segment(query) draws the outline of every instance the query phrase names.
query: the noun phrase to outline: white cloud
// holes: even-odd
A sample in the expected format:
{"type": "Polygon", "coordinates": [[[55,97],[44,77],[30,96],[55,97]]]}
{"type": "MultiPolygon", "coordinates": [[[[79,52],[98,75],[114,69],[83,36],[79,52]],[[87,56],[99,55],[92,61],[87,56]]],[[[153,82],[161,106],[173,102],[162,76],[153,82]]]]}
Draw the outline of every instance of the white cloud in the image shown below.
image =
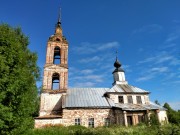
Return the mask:
{"type": "Polygon", "coordinates": [[[84,58],[78,61],[81,63],[84,63],[97,62],[102,60],[103,59],[98,56],[94,56],[90,58],[84,58]]]}
{"type": "Polygon", "coordinates": [[[171,42],[179,38],[179,33],[175,33],[177,32],[169,34],[165,42],[171,42]]]}
{"type": "Polygon", "coordinates": [[[151,33],[155,33],[161,30],[162,30],[163,27],[161,25],[155,24],[151,24],[149,25],[145,25],[140,28],[133,31],[132,34],[142,33],[146,32],[151,33]]]}
{"type": "Polygon", "coordinates": [[[160,49],[166,49],[169,48],[167,49],[174,47],[176,47],[177,44],[173,43],[169,43],[171,44],[167,44],[160,47],[160,49]]]}
{"type": "Polygon", "coordinates": [[[146,76],[140,77],[134,81],[137,81],[135,82],[146,81],[151,79],[155,76],[153,75],[151,75],[147,74],[146,76]]]}
{"type": "Polygon", "coordinates": [[[160,64],[166,62],[167,62],[171,65],[179,65],[180,64],[180,60],[179,60],[174,56],[171,54],[167,52],[163,51],[164,52],[159,52],[157,55],[147,58],[144,60],[138,62],[138,64],[151,63],[156,64],[160,64]]]}
{"type": "Polygon", "coordinates": [[[74,87],[84,87],[82,88],[87,87],[91,87],[95,86],[95,83],[89,82],[78,82],[74,84],[74,87]]]}
{"type": "Polygon", "coordinates": [[[96,82],[103,82],[103,76],[101,75],[88,75],[84,77],[84,78],[88,80],[92,80],[96,82]]]}
{"type": "Polygon", "coordinates": [[[120,45],[119,44],[118,42],[111,42],[103,44],[98,47],[97,46],[97,50],[99,50],[99,51],[111,48],[116,48],[120,45]]]}
{"type": "Polygon", "coordinates": [[[86,70],[81,70],[81,73],[84,74],[90,74],[94,72],[92,69],[84,69],[86,70]]]}
{"type": "Polygon", "coordinates": [[[107,50],[113,48],[117,49],[120,45],[117,41],[112,41],[114,42],[101,43],[97,43],[93,44],[88,42],[84,42],[79,45],[79,46],[71,48],[73,49],[73,51],[77,52],[81,52],[81,54],[90,54],[95,53],[101,51],[107,50]]]}
{"type": "Polygon", "coordinates": [[[150,72],[164,72],[168,71],[168,67],[155,67],[151,69],[150,72]]]}
{"type": "Polygon", "coordinates": [[[83,81],[92,82],[97,82],[95,83],[99,82],[103,82],[103,80],[104,76],[102,75],[97,75],[92,74],[88,75],[77,75],[73,77],[72,76],[70,80],[74,80],[78,82],[85,82],[83,81]]]}

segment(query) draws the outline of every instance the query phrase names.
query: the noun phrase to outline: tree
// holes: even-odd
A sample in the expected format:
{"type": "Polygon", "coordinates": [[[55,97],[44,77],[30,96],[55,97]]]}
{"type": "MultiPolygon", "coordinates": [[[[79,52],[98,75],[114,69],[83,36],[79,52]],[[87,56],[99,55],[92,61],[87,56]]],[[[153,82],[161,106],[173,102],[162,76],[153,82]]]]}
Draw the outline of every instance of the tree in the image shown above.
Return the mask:
{"type": "Polygon", "coordinates": [[[158,106],[159,105],[161,104],[157,101],[159,100],[155,100],[155,102],[158,106]]]}
{"type": "Polygon", "coordinates": [[[163,107],[165,107],[167,110],[167,114],[169,122],[175,124],[180,124],[180,112],[178,111],[173,110],[168,103],[165,103],[163,107]]]}
{"type": "Polygon", "coordinates": [[[6,24],[1,24],[0,27],[0,134],[19,134],[23,132],[27,129],[33,127],[33,119],[32,115],[36,112],[37,106],[37,91],[36,82],[39,77],[39,69],[36,64],[37,58],[36,53],[31,52],[28,48],[28,42],[29,44],[28,38],[22,32],[20,28],[14,28],[6,24]]]}

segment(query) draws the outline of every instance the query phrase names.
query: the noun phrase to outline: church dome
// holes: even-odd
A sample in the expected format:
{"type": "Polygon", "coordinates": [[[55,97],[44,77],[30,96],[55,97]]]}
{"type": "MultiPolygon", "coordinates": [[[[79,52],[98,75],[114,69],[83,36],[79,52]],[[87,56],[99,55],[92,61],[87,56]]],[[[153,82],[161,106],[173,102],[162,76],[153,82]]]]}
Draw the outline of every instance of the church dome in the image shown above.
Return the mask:
{"type": "Polygon", "coordinates": [[[117,69],[122,66],[121,65],[121,64],[118,60],[117,58],[116,61],[114,63],[114,67],[116,67],[117,69]]]}

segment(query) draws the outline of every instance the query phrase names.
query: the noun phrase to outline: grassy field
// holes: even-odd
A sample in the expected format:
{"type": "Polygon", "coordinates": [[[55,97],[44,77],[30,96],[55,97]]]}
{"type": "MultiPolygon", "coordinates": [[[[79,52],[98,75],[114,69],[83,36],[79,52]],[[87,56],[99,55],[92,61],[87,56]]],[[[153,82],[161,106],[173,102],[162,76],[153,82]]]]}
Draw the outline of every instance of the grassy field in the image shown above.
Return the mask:
{"type": "Polygon", "coordinates": [[[25,133],[25,135],[180,135],[180,125],[175,125],[167,124],[169,125],[159,126],[150,126],[142,125],[130,127],[117,126],[115,125],[110,127],[106,127],[88,128],[80,126],[72,126],[66,127],[60,126],[52,127],[48,127],[41,129],[36,129],[30,130],[25,133]]]}

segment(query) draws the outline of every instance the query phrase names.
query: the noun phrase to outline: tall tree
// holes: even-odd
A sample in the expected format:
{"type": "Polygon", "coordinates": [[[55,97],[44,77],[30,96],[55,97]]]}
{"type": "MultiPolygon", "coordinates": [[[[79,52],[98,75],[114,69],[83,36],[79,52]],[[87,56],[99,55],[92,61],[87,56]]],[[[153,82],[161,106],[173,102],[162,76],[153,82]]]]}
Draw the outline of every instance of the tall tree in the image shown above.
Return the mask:
{"type": "Polygon", "coordinates": [[[33,118],[32,116],[36,110],[37,104],[37,92],[36,81],[39,77],[39,69],[36,64],[37,58],[36,53],[31,52],[28,48],[29,40],[28,42],[28,37],[23,34],[20,28],[14,28],[6,24],[1,24],[0,27],[0,134],[19,134],[23,132],[28,128],[33,127],[33,118]]]}
{"type": "Polygon", "coordinates": [[[165,103],[164,106],[167,110],[167,114],[169,122],[172,123],[176,124],[180,124],[180,112],[178,111],[173,110],[168,103],[165,103]]]}
{"type": "Polygon", "coordinates": [[[155,102],[157,105],[161,105],[160,104],[158,100],[155,100],[155,102]]]}

